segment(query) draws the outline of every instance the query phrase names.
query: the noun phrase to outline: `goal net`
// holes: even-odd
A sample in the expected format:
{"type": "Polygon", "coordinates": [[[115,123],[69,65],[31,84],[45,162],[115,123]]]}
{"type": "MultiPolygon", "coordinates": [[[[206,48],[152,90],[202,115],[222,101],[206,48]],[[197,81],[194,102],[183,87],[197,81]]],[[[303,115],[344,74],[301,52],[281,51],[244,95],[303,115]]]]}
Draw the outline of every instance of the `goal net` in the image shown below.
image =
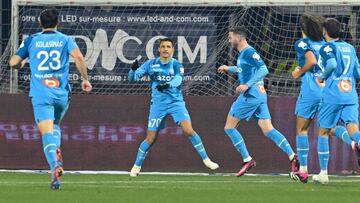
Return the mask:
{"type": "MultiPolygon", "coordinates": [[[[264,60],[270,72],[265,81],[265,86],[270,96],[295,96],[299,93],[300,80],[293,80],[290,73],[298,65],[293,45],[301,36],[299,25],[300,16],[306,11],[311,11],[329,17],[336,17],[343,24],[343,39],[351,43],[359,50],[360,46],[360,3],[355,3],[339,4],[335,1],[328,0],[328,3],[300,3],[275,1],[271,4],[254,1],[239,3],[232,1],[219,2],[209,1],[205,4],[200,1],[193,3],[167,3],[160,3],[156,0],[151,3],[139,3],[135,0],[130,3],[123,3],[119,1],[104,2],[92,0],[56,1],[45,0],[41,1],[34,1],[14,1],[11,38],[5,51],[0,58],[0,93],[27,93],[29,89],[30,72],[28,65],[20,71],[10,70],[8,63],[9,58],[25,38],[41,30],[37,18],[41,10],[46,7],[56,7],[60,13],[60,21],[58,29],[62,32],[73,37],[84,54],[91,81],[94,87],[92,94],[108,94],[123,95],[146,94],[150,92],[149,83],[147,77],[142,81],[131,83],[127,80],[127,74],[132,63],[137,59],[142,63],[148,59],[158,57],[158,39],[168,37],[175,41],[175,51],[174,55],[185,67],[185,79],[183,90],[185,95],[196,96],[230,96],[235,95],[234,89],[237,85],[236,75],[230,74],[221,75],[216,72],[217,68],[223,64],[232,65],[236,63],[237,52],[230,48],[228,41],[228,30],[234,26],[245,25],[249,34],[248,41],[258,51],[264,60]]],[[[81,79],[73,63],[71,63],[70,79],[74,94],[81,94],[80,85],[81,79]]]]}

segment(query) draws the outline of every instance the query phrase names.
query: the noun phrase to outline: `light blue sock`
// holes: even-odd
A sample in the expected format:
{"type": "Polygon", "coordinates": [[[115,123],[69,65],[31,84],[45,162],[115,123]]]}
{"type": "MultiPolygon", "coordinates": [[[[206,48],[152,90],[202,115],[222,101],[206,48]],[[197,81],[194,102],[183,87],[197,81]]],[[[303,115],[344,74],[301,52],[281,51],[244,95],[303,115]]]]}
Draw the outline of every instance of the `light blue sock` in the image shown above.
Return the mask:
{"type": "Polygon", "coordinates": [[[204,147],[201,140],[200,136],[196,133],[192,136],[190,136],[188,137],[191,142],[193,147],[196,149],[197,153],[201,156],[202,160],[207,159],[208,157],[208,156],[204,147]]]}
{"type": "Polygon", "coordinates": [[[278,131],[275,128],[270,131],[264,134],[269,138],[283,151],[287,154],[289,158],[295,154],[286,138],[278,131]]]}
{"type": "Polygon", "coordinates": [[[308,136],[306,135],[297,135],[296,138],[296,144],[298,156],[301,168],[302,167],[307,167],[308,163],[309,144],[308,140],[308,136]]]}
{"type": "Polygon", "coordinates": [[[141,167],[145,159],[147,154],[150,147],[150,145],[145,139],[140,145],[138,151],[135,163],[135,165],[141,167]]]}
{"type": "Polygon", "coordinates": [[[352,141],[345,127],[343,126],[337,126],[334,131],[335,136],[342,140],[345,143],[349,145],[351,145],[352,141]]]}
{"type": "Polygon", "coordinates": [[[318,157],[321,171],[327,171],[328,167],[329,153],[329,139],[328,137],[320,136],[318,138],[318,157]]]}
{"type": "Polygon", "coordinates": [[[52,170],[57,166],[56,155],[56,149],[57,149],[56,145],[56,141],[53,136],[53,133],[45,133],[42,137],[42,141],[44,153],[47,161],[51,170],[52,170]]]}
{"type": "Polygon", "coordinates": [[[355,141],[359,146],[360,144],[360,132],[355,132],[352,136],[352,140],[355,141]]]}
{"type": "Polygon", "coordinates": [[[239,131],[233,128],[229,129],[225,129],[225,132],[232,142],[232,143],[236,149],[241,155],[245,163],[246,162],[250,160],[251,158],[249,154],[243,138],[239,132],[239,131]]]}
{"type": "Polygon", "coordinates": [[[54,124],[54,133],[53,135],[56,141],[56,145],[58,149],[59,148],[61,147],[61,130],[59,126],[60,125],[54,124]]]}

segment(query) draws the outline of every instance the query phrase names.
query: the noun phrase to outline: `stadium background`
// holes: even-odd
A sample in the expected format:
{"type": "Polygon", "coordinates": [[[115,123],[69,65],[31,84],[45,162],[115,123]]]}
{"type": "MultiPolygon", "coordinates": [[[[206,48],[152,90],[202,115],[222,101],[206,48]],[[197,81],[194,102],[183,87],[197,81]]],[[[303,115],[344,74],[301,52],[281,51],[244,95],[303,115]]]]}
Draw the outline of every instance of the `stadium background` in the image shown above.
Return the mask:
{"type": "MultiPolygon", "coordinates": [[[[315,6],[298,6],[294,5],[268,6],[261,5],[248,7],[245,3],[213,6],[189,5],[148,6],[144,5],[117,5],[110,8],[93,6],[88,15],[111,16],[119,13],[126,17],[146,11],[146,15],[152,16],[172,12],[177,15],[202,13],[210,16],[209,21],[193,25],[189,23],[176,24],[168,23],[158,27],[156,23],[149,23],[157,28],[144,33],[141,26],[131,22],[121,24],[89,23],[72,22],[70,18],[60,23],[60,30],[67,34],[73,35],[86,36],[93,41],[99,28],[106,30],[109,45],[118,29],[137,37],[145,44],[155,35],[166,35],[181,40],[180,36],[184,36],[190,48],[194,50],[202,36],[207,36],[207,63],[201,63],[201,49],[192,63],[189,59],[189,52],[184,53],[184,64],[190,76],[208,75],[211,79],[205,83],[201,81],[187,81],[184,89],[185,99],[195,128],[201,136],[213,160],[220,164],[220,172],[232,172],[238,169],[242,160],[223,131],[226,116],[232,102],[236,96],[233,91],[236,78],[230,75],[220,76],[215,71],[220,64],[233,64],[236,56],[226,43],[226,32],[229,27],[239,24],[248,25],[250,43],[260,52],[269,68],[270,74],[265,81],[269,96],[269,103],[274,125],[287,136],[293,147],[295,143],[295,119],[293,112],[300,81],[292,81],[289,73],[296,65],[293,44],[301,35],[297,25],[300,15],[306,10],[317,10],[325,15],[335,17],[343,23],[344,39],[360,49],[360,9],[358,5],[332,5],[333,10],[319,9],[315,6]]],[[[132,166],[138,146],[145,134],[150,96],[146,82],[130,84],[126,81],[108,81],[100,79],[109,76],[119,76],[123,78],[130,66],[119,59],[118,52],[115,63],[106,65],[110,60],[104,52],[97,57],[87,57],[94,62],[90,74],[99,76],[94,83],[94,92],[87,96],[79,91],[79,80],[73,79],[74,92],[69,111],[63,122],[63,152],[66,170],[113,170],[128,171],[132,166]]],[[[0,168],[9,169],[47,169],[42,151],[39,133],[34,125],[31,105],[27,96],[28,88],[27,71],[11,72],[6,62],[12,50],[27,35],[39,31],[31,16],[36,16],[44,6],[39,4],[30,4],[19,8],[19,15],[31,17],[19,21],[18,34],[14,37],[14,31],[9,22],[13,19],[10,1],[2,1],[1,16],[1,28],[0,107],[0,168]]],[[[207,172],[187,139],[182,134],[169,118],[166,126],[144,164],[143,171],[162,171],[207,172]]],[[[254,170],[255,173],[288,172],[288,158],[262,135],[255,122],[242,124],[239,128],[245,139],[250,151],[259,164],[254,170]]],[[[331,138],[331,146],[330,173],[339,173],[357,168],[355,158],[350,148],[335,138],[331,138]]],[[[311,145],[309,161],[310,171],[318,171],[318,164],[316,152],[316,136],[317,128],[315,124],[310,131],[310,141],[311,145]]],[[[64,16],[84,16],[88,11],[88,6],[62,6],[64,16]]],[[[134,58],[140,53],[144,54],[145,46],[131,42],[122,50],[130,58],[134,58]]],[[[88,53],[88,45],[81,40],[76,39],[84,53],[88,53]]],[[[109,53],[116,52],[113,48],[109,53]]],[[[98,44],[93,44],[95,50],[98,44]]],[[[174,57],[179,57],[177,52],[174,57]]]]}

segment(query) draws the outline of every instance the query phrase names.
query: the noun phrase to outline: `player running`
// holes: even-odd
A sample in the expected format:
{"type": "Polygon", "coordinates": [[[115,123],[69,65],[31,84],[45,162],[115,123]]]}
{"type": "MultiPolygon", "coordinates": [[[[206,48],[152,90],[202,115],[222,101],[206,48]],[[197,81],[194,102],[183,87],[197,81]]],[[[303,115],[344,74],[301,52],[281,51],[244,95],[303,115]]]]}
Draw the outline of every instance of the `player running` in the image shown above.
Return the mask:
{"type": "Polygon", "coordinates": [[[268,74],[268,70],[264,62],[254,48],[249,45],[246,39],[247,36],[245,27],[237,27],[229,31],[229,41],[232,47],[239,51],[237,62],[237,66],[231,66],[223,65],[218,68],[218,72],[223,73],[228,71],[233,73],[237,73],[238,75],[240,85],[236,88],[236,92],[241,94],[233,104],[229,112],[224,129],[226,134],[228,135],[234,146],[241,155],[244,162],[240,170],[236,175],[238,177],[243,175],[256,165],[255,161],[249,154],[245,144],[244,140],[238,130],[236,129],[240,122],[240,120],[244,120],[248,121],[253,117],[258,120],[258,124],[265,136],[271,139],[282,150],[286,153],[289,158],[292,172],[297,171],[299,166],[297,156],[293,151],[287,139],[278,131],[272,126],[271,118],[267,104],[267,95],[263,85],[263,79],[268,74]]]}
{"type": "Polygon", "coordinates": [[[324,84],[319,84],[316,79],[316,78],[322,74],[323,70],[318,64],[319,56],[319,50],[325,42],[323,39],[322,30],[322,25],[324,18],[320,16],[308,13],[304,13],[300,19],[300,25],[303,37],[295,43],[295,48],[300,66],[297,67],[292,73],[294,80],[301,76],[301,90],[296,104],[295,115],[297,116],[296,121],[296,141],[298,157],[300,164],[300,170],[291,175],[292,179],[297,179],[305,183],[308,181],[308,173],[307,166],[309,149],[308,134],[309,127],[319,109],[322,97],[322,91],[324,84]]]}
{"type": "Polygon", "coordinates": [[[323,23],[324,31],[324,37],[327,43],[320,48],[320,53],[322,60],[322,65],[325,69],[324,73],[318,79],[319,83],[325,81],[325,87],[323,91],[323,102],[320,108],[318,119],[319,130],[318,149],[318,154],[321,172],[317,175],[313,176],[313,181],[324,184],[329,182],[327,168],[328,170],[329,148],[328,138],[331,128],[335,127],[339,121],[345,123],[347,131],[348,131],[352,140],[353,140],[352,147],[357,153],[358,159],[358,163],[360,166],[360,134],[358,124],[358,97],[355,85],[355,80],[359,75],[359,63],[355,50],[353,46],[339,39],[341,31],[341,25],[336,19],[330,18],[323,23]]]}
{"type": "Polygon", "coordinates": [[[129,72],[129,81],[138,81],[145,76],[150,76],[151,82],[152,98],[151,102],[146,139],[140,144],[134,165],[131,170],[130,176],[134,177],[139,174],[144,160],[150,148],[155,141],[158,134],[158,131],[164,127],[164,121],[167,116],[171,115],[176,123],[180,125],[184,133],[189,139],[195,149],[202,159],[205,166],[213,170],[217,169],[220,166],[210,160],[203,145],[199,135],[193,130],[189,114],[186,108],[182,93],[182,85],[184,74],[184,66],[172,57],[174,51],[173,42],[170,38],[160,39],[160,46],[158,50],[160,54],[160,57],[148,60],[138,68],[137,60],[133,65],[132,68],[129,72]]]}
{"type": "Polygon", "coordinates": [[[83,90],[87,92],[91,91],[92,87],[88,79],[87,68],[83,56],[74,40],[70,37],[56,30],[58,22],[58,12],[54,9],[45,9],[40,14],[39,21],[43,31],[30,36],[23,41],[16,53],[10,60],[10,67],[17,69],[22,68],[24,64],[24,59],[29,58],[31,74],[30,91],[29,95],[32,102],[35,120],[42,136],[42,141],[44,153],[52,173],[51,189],[60,189],[61,182],[60,177],[63,172],[61,153],[60,147],[61,143],[61,138],[60,123],[68,108],[71,89],[68,79],[69,69],[69,54],[73,57],[77,68],[82,76],[83,80],[81,84],[83,90]]]}

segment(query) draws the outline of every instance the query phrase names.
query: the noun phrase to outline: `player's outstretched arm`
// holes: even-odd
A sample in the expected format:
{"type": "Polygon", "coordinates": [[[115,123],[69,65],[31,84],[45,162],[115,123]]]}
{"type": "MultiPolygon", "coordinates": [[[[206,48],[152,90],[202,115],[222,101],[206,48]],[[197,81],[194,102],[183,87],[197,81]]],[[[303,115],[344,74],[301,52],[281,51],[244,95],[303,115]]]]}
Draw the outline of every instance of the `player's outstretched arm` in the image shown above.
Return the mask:
{"type": "Polygon", "coordinates": [[[219,67],[217,71],[222,74],[228,72],[236,73],[241,71],[240,70],[237,66],[231,66],[223,65],[219,67]]]}
{"type": "Polygon", "coordinates": [[[317,61],[315,56],[313,52],[311,51],[307,51],[305,55],[305,63],[303,67],[297,66],[295,69],[292,73],[293,78],[296,79],[308,71],[313,68],[313,66],[317,64],[317,61]]]}
{"type": "Polygon", "coordinates": [[[81,83],[83,91],[89,92],[92,90],[92,86],[90,82],[89,83],[89,79],[87,71],[87,66],[85,63],[84,57],[83,56],[79,48],[76,48],[71,51],[71,55],[73,58],[75,62],[77,68],[81,75],[83,79],[82,84],[81,83]]]}

